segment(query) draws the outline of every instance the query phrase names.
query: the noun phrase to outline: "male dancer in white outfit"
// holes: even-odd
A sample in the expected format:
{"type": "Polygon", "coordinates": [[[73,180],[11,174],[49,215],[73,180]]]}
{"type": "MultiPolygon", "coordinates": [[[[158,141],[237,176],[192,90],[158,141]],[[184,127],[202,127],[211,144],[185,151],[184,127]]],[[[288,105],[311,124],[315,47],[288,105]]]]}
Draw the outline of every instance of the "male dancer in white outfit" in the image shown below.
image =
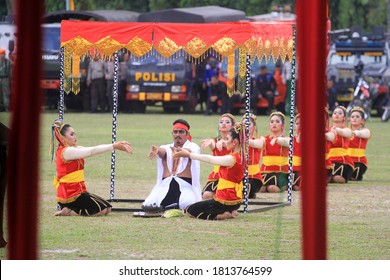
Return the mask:
{"type": "Polygon", "coordinates": [[[183,158],[173,159],[173,156],[179,148],[183,148],[193,153],[200,153],[200,147],[195,143],[191,142],[191,136],[189,131],[190,125],[184,119],[179,119],[173,122],[172,134],[174,142],[170,144],[159,146],[152,146],[148,156],[150,159],[157,158],[157,182],[149,195],[142,204],[144,210],[148,211],[175,209],[184,209],[189,205],[201,200],[200,177],[200,164],[198,160],[192,160],[188,158],[183,158]]]}

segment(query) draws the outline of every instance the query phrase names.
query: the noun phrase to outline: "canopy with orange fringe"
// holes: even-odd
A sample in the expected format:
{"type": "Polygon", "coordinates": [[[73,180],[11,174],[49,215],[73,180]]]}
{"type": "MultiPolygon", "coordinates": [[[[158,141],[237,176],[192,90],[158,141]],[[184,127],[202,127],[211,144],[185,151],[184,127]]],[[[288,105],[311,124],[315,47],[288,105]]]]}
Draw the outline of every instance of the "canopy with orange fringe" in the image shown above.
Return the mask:
{"type": "Polygon", "coordinates": [[[271,57],[275,61],[280,58],[283,62],[288,58],[293,58],[293,23],[271,23],[249,22],[220,23],[204,24],[174,23],[132,23],[62,21],[61,26],[61,45],[64,49],[64,79],[66,93],[73,91],[76,95],[79,91],[80,63],[80,58],[86,55],[110,56],[123,48],[136,57],[146,56],[152,52],[156,52],[162,59],[172,59],[176,56],[184,56],[196,63],[200,61],[210,52],[214,52],[221,58],[227,58],[228,69],[227,76],[228,95],[232,95],[234,91],[234,78],[236,74],[244,79],[245,71],[235,72],[235,67],[236,56],[240,56],[238,69],[245,69],[245,55],[249,54],[252,60],[258,57],[259,61],[264,58],[267,62],[271,57]]]}

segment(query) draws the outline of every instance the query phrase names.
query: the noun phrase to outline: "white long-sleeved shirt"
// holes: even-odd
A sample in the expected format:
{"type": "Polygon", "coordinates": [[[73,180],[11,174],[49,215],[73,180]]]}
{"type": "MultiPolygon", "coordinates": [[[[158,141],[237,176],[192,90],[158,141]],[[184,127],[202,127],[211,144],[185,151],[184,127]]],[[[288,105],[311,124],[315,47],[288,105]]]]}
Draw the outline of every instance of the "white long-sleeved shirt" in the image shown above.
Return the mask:
{"type": "Polygon", "coordinates": [[[81,147],[83,146],[70,147],[66,148],[63,153],[63,158],[66,160],[75,160],[83,158],[87,158],[95,155],[103,153],[108,151],[112,151],[114,148],[113,149],[113,144],[104,144],[100,145],[91,147],[81,147]]]}

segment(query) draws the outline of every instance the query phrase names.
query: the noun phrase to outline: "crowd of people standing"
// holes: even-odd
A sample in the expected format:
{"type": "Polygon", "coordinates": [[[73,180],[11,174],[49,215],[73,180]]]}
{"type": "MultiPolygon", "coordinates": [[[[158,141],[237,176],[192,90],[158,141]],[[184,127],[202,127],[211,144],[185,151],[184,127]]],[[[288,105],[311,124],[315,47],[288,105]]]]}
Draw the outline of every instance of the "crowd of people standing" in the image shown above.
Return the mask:
{"type": "MultiPolygon", "coordinates": [[[[107,60],[102,60],[96,55],[93,60],[85,64],[86,70],[83,78],[85,85],[81,94],[86,95],[86,101],[84,104],[83,109],[92,113],[103,112],[112,112],[113,108],[113,104],[114,70],[114,61],[113,57],[107,60]]],[[[126,77],[128,68],[129,54],[125,53],[120,56],[118,71],[118,104],[119,106],[118,111],[127,112],[129,109],[125,100],[126,90],[126,77]]]]}
{"type": "MultiPolygon", "coordinates": [[[[210,56],[209,58],[196,66],[194,88],[197,99],[197,103],[200,104],[200,110],[207,115],[227,113],[233,113],[244,104],[244,97],[239,94],[237,90],[237,85],[233,97],[228,97],[226,93],[227,89],[226,80],[222,67],[222,63],[218,61],[215,56],[210,56]]],[[[250,89],[251,109],[257,115],[263,113],[258,105],[260,100],[266,101],[266,106],[264,113],[269,114],[275,109],[284,113],[290,110],[291,82],[292,78],[292,70],[291,63],[287,60],[284,62],[278,61],[274,66],[274,70],[270,69],[266,64],[259,65],[259,70],[255,70],[252,74],[250,89]],[[274,102],[276,97],[278,97],[278,102],[274,102]]],[[[237,84],[237,76],[236,78],[236,86],[237,84]]]]}

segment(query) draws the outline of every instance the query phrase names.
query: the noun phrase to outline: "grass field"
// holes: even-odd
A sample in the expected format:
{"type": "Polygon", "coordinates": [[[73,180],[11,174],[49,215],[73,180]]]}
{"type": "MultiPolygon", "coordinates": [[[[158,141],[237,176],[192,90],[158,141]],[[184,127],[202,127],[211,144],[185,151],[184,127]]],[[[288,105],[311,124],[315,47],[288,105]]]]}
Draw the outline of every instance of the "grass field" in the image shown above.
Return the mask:
{"type": "MultiPolygon", "coordinates": [[[[263,212],[242,214],[237,219],[222,221],[205,221],[183,217],[167,219],[160,218],[150,219],[133,218],[131,212],[114,212],[104,217],[55,217],[55,191],[52,183],[55,172],[55,164],[51,163],[49,152],[51,123],[58,117],[58,113],[43,113],[41,123],[39,220],[39,258],[45,260],[111,260],[140,259],[228,260],[233,259],[298,260],[302,258],[301,239],[301,201],[299,192],[293,192],[292,205],[263,212]]],[[[369,162],[369,168],[363,181],[341,185],[332,184],[328,186],[327,195],[327,236],[328,259],[337,260],[355,259],[360,260],[390,260],[390,123],[381,123],[378,118],[374,118],[367,122],[373,136],[368,145],[367,155],[369,162]]],[[[172,142],[170,131],[173,120],[183,116],[190,123],[193,140],[199,144],[201,139],[216,135],[218,116],[188,115],[171,115],[153,113],[144,115],[132,114],[118,114],[117,131],[117,140],[129,140],[134,148],[134,155],[116,152],[115,187],[115,199],[142,199],[147,196],[155,183],[156,175],[156,162],[147,159],[148,148],[153,144],[159,145],[172,142]]],[[[64,120],[74,127],[78,136],[78,144],[84,146],[94,145],[111,142],[112,116],[108,114],[67,113],[64,120]]],[[[110,197],[110,152],[86,160],[86,182],[88,190],[105,198],[110,197]]],[[[287,193],[281,194],[262,194],[256,201],[283,201],[287,199],[287,193]]],[[[268,119],[262,115],[258,119],[259,135],[266,135],[268,119]]],[[[207,175],[212,169],[212,165],[201,163],[201,181],[206,182],[207,175]]],[[[113,203],[115,208],[140,207],[140,203],[136,204],[113,203]]],[[[0,116],[1,122],[8,123],[10,115],[1,112],[0,116]]],[[[0,252],[0,259],[6,259],[6,249],[2,248],[0,252]]],[[[5,233],[8,227],[5,221],[5,233]]]]}

